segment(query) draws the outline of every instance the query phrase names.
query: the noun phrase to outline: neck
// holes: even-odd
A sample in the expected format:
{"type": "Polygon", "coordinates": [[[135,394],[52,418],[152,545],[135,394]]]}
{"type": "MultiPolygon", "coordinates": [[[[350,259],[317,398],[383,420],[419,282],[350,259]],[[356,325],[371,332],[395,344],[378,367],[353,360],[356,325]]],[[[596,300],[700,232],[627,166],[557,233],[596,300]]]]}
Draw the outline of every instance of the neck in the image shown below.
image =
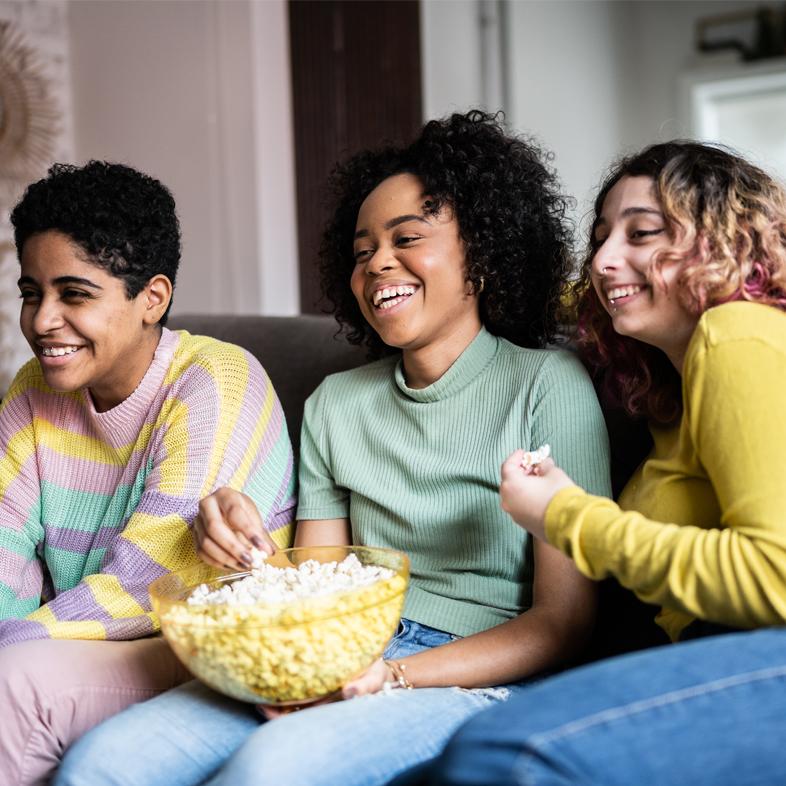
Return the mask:
{"type": "Polygon", "coordinates": [[[151,365],[162,334],[161,328],[157,325],[146,337],[141,348],[130,365],[118,370],[117,374],[101,386],[90,386],[89,391],[97,412],[105,412],[117,406],[128,398],[137,388],[142,381],[151,365]]]}
{"type": "Polygon", "coordinates": [[[421,389],[429,386],[441,378],[479,333],[481,326],[479,322],[457,332],[438,342],[433,342],[423,347],[415,349],[403,349],[402,354],[404,373],[407,386],[413,389],[421,389]]]}
{"type": "Polygon", "coordinates": [[[684,362],[691,336],[695,327],[684,335],[677,336],[666,345],[664,344],[659,347],[666,355],[681,377],[682,374],[684,362]]]}

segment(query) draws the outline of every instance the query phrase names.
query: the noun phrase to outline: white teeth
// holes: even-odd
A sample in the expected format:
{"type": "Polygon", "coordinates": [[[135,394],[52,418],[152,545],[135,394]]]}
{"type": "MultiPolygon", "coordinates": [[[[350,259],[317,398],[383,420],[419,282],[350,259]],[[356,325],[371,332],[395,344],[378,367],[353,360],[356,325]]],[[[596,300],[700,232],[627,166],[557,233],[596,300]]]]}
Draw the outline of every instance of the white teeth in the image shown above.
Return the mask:
{"type": "Polygon", "coordinates": [[[613,302],[615,300],[619,298],[635,294],[641,291],[643,287],[636,285],[628,285],[630,286],[616,287],[607,291],[606,295],[609,300],[613,302]]]}
{"type": "Polygon", "coordinates": [[[402,286],[388,287],[375,291],[372,296],[372,301],[375,306],[388,308],[400,302],[403,297],[411,295],[416,291],[415,287],[407,285],[402,286]]]}
{"type": "Polygon", "coordinates": [[[67,347],[42,347],[42,355],[49,357],[57,357],[72,354],[81,348],[77,346],[71,346],[67,347]]]}

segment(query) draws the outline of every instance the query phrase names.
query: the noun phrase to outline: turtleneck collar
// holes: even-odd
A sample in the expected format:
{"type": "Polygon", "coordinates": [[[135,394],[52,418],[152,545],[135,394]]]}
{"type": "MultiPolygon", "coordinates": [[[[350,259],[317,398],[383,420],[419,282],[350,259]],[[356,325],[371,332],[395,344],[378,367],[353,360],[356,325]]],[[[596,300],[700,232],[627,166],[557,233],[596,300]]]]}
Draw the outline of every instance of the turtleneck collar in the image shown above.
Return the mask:
{"type": "Polygon", "coordinates": [[[442,376],[432,384],[424,388],[415,389],[408,387],[405,381],[402,358],[397,362],[394,373],[395,383],[401,393],[408,398],[416,402],[428,403],[438,401],[453,396],[473,381],[488,365],[496,355],[500,340],[481,327],[479,333],[442,376]]]}

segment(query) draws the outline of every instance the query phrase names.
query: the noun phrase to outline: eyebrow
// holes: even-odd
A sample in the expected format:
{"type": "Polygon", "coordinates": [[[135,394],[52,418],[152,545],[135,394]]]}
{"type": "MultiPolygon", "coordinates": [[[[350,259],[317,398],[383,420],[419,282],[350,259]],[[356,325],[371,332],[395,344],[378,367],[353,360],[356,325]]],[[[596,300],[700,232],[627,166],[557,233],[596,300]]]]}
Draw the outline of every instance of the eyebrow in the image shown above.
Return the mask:
{"type": "MultiPolygon", "coordinates": [[[[412,214],[407,214],[390,219],[384,225],[384,229],[388,230],[408,221],[418,221],[427,224],[429,223],[427,219],[420,215],[412,214]]],[[[354,237],[357,239],[368,236],[369,231],[365,229],[361,229],[355,233],[354,237]]]]}
{"type": "MultiPolygon", "coordinates": [[[[623,218],[627,218],[633,215],[646,214],[657,216],[662,218],[663,216],[662,212],[658,209],[646,207],[640,207],[632,206],[622,211],[621,216],[623,218]]],[[[602,216],[596,220],[595,227],[607,224],[607,220],[602,216]]]]}
{"type": "MultiPolygon", "coordinates": [[[[61,276],[53,280],[54,285],[59,285],[76,284],[85,286],[93,289],[100,290],[104,289],[100,285],[96,284],[88,279],[74,276],[61,276]]],[[[38,286],[38,282],[30,276],[23,276],[18,279],[18,286],[25,284],[38,286]]]]}

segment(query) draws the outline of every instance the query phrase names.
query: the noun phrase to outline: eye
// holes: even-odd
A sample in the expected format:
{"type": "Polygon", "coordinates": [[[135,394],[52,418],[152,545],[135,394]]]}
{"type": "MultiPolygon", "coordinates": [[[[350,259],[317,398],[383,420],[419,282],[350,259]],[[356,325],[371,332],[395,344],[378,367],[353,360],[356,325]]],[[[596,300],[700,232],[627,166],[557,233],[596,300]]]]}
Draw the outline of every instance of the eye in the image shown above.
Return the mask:
{"type": "Polygon", "coordinates": [[[19,297],[26,303],[34,302],[40,298],[39,292],[29,289],[21,289],[20,292],[19,297]]]}
{"type": "Polygon", "coordinates": [[[656,236],[663,233],[664,229],[662,227],[657,229],[649,230],[645,230],[641,229],[633,231],[631,234],[631,239],[637,240],[652,236],[656,236]]]}
{"type": "Polygon", "coordinates": [[[61,296],[63,300],[72,301],[80,301],[88,299],[92,297],[90,293],[81,290],[68,288],[70,289],[64,289],[61,296]]]}
{"type": "Polygon", "coordinates": [[[400,246],[403,245],[408,245],[422,238],[421,237],[412,235],[408,235],[406,236],[402,236],[396,239],[396,244],[400,246]]]}
{"type": "Polygon", "coordinates": [[[356,264],[364,261],[372,256],[375,250],[368,248],[365,249],[359,249],[354,252],[354,257],[356,264]]]}

